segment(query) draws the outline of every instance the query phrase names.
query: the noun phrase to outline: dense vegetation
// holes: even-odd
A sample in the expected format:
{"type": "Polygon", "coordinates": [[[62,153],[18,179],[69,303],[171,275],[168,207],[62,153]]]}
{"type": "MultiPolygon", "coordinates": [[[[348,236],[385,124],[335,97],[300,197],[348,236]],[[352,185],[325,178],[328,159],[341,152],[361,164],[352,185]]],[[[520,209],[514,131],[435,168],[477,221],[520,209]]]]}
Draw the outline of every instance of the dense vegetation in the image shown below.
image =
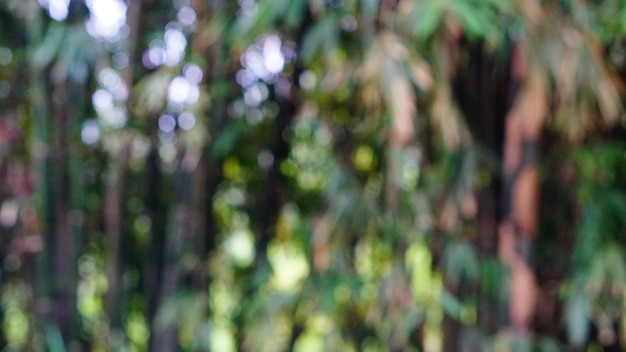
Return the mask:
{"type": "Polygon", "coordinates": [[[626,244],[626,140],[623,97],[626,72],[626,6],[622,0],[205,0],[0,0],[0,346],[5,351],[206,351],[605,351],[625,349],[626,244]]]}

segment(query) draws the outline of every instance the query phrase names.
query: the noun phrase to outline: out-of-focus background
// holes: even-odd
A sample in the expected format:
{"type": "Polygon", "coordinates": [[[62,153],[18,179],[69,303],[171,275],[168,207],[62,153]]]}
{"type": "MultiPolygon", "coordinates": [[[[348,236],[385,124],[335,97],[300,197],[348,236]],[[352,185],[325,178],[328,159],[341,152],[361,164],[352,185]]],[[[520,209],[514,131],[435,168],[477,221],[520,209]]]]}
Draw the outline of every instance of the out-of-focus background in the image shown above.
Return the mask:
{"type": "Polygon", "coordinates": [[[619,351],[626,347],[626,135],[624,109],[626,74],[626,3],[615,0],[0,0],[0,347],[1,351],[619,351]]]}

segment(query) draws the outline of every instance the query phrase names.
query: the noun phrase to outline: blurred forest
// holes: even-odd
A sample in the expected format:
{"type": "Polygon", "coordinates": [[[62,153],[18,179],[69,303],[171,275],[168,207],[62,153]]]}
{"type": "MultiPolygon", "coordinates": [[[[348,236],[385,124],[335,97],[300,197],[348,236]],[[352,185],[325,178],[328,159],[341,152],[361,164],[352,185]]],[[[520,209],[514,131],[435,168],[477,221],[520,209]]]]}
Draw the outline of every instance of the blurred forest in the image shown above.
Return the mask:
{"type": "Polygon", "coordinates": [[[0,351],[498,351],[626,351],[626,121],[624,107],[626,75],[626,2],[615,0],[0,0],[0,351]]]}

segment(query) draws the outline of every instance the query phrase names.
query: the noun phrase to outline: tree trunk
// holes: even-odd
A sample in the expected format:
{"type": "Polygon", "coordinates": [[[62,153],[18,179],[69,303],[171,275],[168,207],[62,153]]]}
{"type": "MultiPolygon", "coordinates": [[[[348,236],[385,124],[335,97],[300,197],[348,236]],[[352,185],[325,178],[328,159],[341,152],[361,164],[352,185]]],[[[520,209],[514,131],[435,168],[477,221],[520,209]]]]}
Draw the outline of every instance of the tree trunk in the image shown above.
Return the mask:
{"type": "MultiPolygon", "coordinates": [[[[113,336],[113,341],[117,340],[122,328],[122,310],[119,306],[123,303],[122,280],[126,264],[123,260],[122,250],[124,246],[122,239],[123,233],[122,225],[124,196],[126,188],[125,183],[129,175],[128,170],[128,161],[130,156],[132,139],[130,136],[124,136],[119,154],[111,156],[110,167],[105,183],[104,206],[104,219],[105,223],[107,260],[105,269],[108,282],[108,288],[104,302],[104,310],[110,322],[110,332],[113,336]]],[[[128,3],[127,22],[129,33],[124,45],[132,63],[120,72],[125,86],[131,91],[133,86],[133,70],[138,36],[140,24],[142,1],[132,1],[128,3]]]]}
{"type": "Polygon", "coordinates": [[[120,305],[122,302],[122,278],[125,266],[122,257],[122,213],[123,196],[125,188],[124,182],[128,176],[126,168],[130,145],[124,141],[120,154],[111,161],[112,165],[107,176],[105,187],[104,202],[104,224],[106,236],[106,249],[107,259],[105,268],[108,284],[107,292],[104,298],[104,311],[109,320],[110,328],[110,332],[113,336],[113,341],[117,340],[118,334],[121,334],[122,320],[120,305]]]}
{"type": "Polygon", "coordinates": [[[509,272],[508,286],[509,292],[508,327],[515,339],[527,340],[534,315],[538,289],[535,275],[530,262],[533,241],[536,231],[538,200],[537,152],[540,135],[547,112],[545,84],[541,73],[535,71],[525,72],[532,68],[525,67],[519,50],[515,49],[512,65],[513,75],[523,83],[514,106],[506,116],[505,125],[503,156],[503,171],[504,177],[502,197],[502,216],[498,227],[499,243],[498,249],[500,258],[507,267],[509,272]]]}
{"type": "Polygon", "coordinates": [[[160,167],[158,151],[154,145],[147,158],[146,171],[146,193],[145,208],[151,224],[151,237],[146,258],[145,271],[144,276],[145,280],[144,287],[145,299],[147,303],[147,318],[148,324],[151,328],[150,336],[148,346],[154,346],[153,340],[156,334],[154,330],[156,314],[159,306],[160,292],[162,286],[165,244],[165,221],[166,211],[160,195],[161,190],[162,178],[160,167]]]}
{"type": "MultiPolygon", "coordinates": [[[[464,50],[469,53],[465,68],[456,72],[452,83],[454,94],[466,120],[469,130],[480,148],[486,148],[489,157],[501,159],[503,151],[505,117],[511,106],[511,95],[515,93],[515,83],[511,78],[510,67],[511,57],[498,57],[498,54],[488,49],[484,42],[472,43],[462,36],[457,44],[461,47],[454,50],[464,50]]],[[[502,191],[502,179],[493,176],[487,185],[480,185],[476,193],[477,203],[473,241],[481,262],[486,263],[497,258],[498,224],[502,212],[498,207],[502,191]]],[[[493,287],[480,287],[477,294],[477,325],[487,334],[495,332],[506,313],[506,309],[501,306],[493,287]]],[[[488,162],[483,161],[481,166],[486,167],[492,175],[499,171],[491,169],[488,162]]],[[[455,339],[446,336],[443,344],[451,344],[455,339]]],[[[446,335],[455,333],[444,329],[446,335]]]]}

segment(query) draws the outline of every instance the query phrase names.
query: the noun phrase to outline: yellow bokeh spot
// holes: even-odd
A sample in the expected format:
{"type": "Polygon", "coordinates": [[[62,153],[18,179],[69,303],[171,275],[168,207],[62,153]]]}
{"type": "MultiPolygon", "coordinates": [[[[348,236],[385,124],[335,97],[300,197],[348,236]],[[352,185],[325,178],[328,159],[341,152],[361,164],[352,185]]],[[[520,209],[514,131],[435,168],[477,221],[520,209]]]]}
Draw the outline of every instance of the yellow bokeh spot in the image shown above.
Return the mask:
{"type": "Polygon", "coordinates": [[[219,351],[228,352],[235,351],[235,343],[231,329],[219,325],[215,325],[211,331],[211,351],[219,351]]]}
{"type": "Polygon", "coordinates": [[[369,146],[361,145],[355,151],[353,157],[353,161],[355,168],[359,171],[368,171],[372,169],[374,165],[374,152],[369,146]]]}
{"type": "Polygon", "coordinates": [[[4,332],[8,341],[13,344],[19,346],[25,343],[27,338],[28,332],[28,319],[24,312],[16,308],[10,307],[5,311],[4,332]]]}
{"type": "Polygon", "coordinates": [[[98,296],[86,296],[79,298],[78,307],[79,312],[84,316],[88,317],[93,318],[97,317],[100,312],[102,312],[102,299],[98,296]]]}
{"type": "Polygon", "coordinates": [[[229,258],[237,265],[241,267],[246,267],[252,264],[255,257],[254,238],[252,234],[246,229],[238,229],[229,235],[224,242],[224,249],[229,258]]]}
{"type": "Polygon", "coordinates": [[[296,343],[294,347],[294,351],[299,352],[324,352],[324,347],[323,338],[320,334],[311,332],[304,332],[300,337],[296,343]]]}
{"type": "Polygon", "coordinates": [[[429,250],[426,245],[420,242],[414,242],[408,249],[406,253],[406,265],[411,273],[411,287],[415,297],[419,302],[424,302],[431,298],[433,291],[433,282],[431,266],[432,259],[429,250]]]}
{"type": "Polygon", "coordinates": [[[139,348],[146,347],[149,335],[149,333],[145,319],[143,315],[134,311],[133,313],[129,314],[126,330],[126,334],[128,338],[135,346],[139,348]]]}
{"type": "Polygon", "coordinates": [[[287,159],[280,163],[280,167],[279,165],[280,170],[284,175],[292,177],[296,175],[298,171],[298,167],[297,166],[294,162],[293,160],[287,159]]]}
{"type": "Polygon", "coordinates": [[[241,168],[239,163],[237,159],[233,158],[227,158],[223,163],[223,167],[222,165],[224,177],[228,179],[233,180],[240,178],[241,174],[241,168]]]}
{"type": "Polygon", "coordinates": [[[309,267],[304,253],[300,248],[288,243],[273,243],[268,246],[268,258],[273,270],[272,283],[275,288],[282,291],[291,292],[298,290],[300,282],[309,274],[309,267]]]}

